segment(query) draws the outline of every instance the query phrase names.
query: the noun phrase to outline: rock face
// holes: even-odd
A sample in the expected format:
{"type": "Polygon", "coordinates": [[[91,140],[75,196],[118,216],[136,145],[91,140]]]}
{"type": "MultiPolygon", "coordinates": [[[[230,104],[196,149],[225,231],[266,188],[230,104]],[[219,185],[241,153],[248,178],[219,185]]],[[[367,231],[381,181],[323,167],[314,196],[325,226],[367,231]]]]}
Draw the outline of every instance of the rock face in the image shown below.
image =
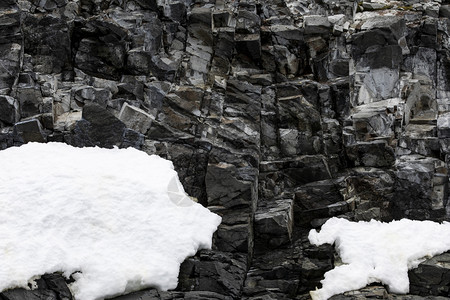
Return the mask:
{"type": "MultiPolygon", "coordinates": [[[[172,160],[186,191],[201,203],[224,218],[215,236],[213,250],[201,252],[184,262],[180,271],[178,289],[164,293],[152,289],[123,296],[116,299],[308,299],[308,291],[317,287],[325,272],[334,266],[333,247],[312,248],[305,237],[310,229],[320,227],[328,217],[340,216],[353,220],[390,220],[404,218],[440,221],[449,220],[450,106],[450,4],[445,1],[346,1],[266,0],[262,1],[108,0],[1,0],[0,8],[0,149],[32,142],[65,142],[74,146],[131,147],[172,160]]],[[[447,260],[445,255],[426,261],[410,273],[412,295],[391,295],[382,286],[373,286],[334,298],[389,298],[450,297],[447,260]]],[[[63,279],[59,274],[47,274],[37,281],[38,289],[4,291],[0,296],[6,299],[72,299],[63,279]]]]}

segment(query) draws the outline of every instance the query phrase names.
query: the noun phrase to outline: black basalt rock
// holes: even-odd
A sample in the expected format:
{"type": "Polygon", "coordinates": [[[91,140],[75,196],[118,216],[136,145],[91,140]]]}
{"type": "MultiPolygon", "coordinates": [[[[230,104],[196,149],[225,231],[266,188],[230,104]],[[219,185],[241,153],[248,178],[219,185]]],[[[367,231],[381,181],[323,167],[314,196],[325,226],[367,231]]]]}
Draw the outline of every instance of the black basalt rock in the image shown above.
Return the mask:
{"type": "Polygon", "coordinates": [[[70,137],[69,144],[79,147],[90,146],[96,146],[108,148],[112,148],[114,146],[121,146],[126,128],[125,124],[118,119],[106,109],[95,103],[86,103],[83,108],[82,120],[78,121],[70,137]]]}

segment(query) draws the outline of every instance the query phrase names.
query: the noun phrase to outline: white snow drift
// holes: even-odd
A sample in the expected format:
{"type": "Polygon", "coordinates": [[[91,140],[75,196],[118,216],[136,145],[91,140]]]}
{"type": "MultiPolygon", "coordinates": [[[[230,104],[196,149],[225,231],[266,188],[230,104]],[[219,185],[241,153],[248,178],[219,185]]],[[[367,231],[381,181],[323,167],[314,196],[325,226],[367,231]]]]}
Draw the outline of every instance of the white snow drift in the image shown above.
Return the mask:
{"type": "Polygon", "coordinates": [[[440,254],[450,249],[450,223],[445,222],[441,224],[429,221],[414,221],[406,219],[389,223],[383,223],[378,221],[362,222],[355,223],[344,219],[332,218],[325,223],[319,232],[311,230],[309,234],[309,239],[312,244],[319,245],[326,243],[335,244],[338,253],[344,265],[338,266],[326,273],[321,288],[310,292],[313,300],[324,300],[334,295],[353,290],[360,289],[373,282],[381,282],[387,285],[390,291],[394,293],[407,293],[409,289],[409,282],[407,271],[418,266],[425,258],[440,254]]]}
{"type": "Polygon", "coordinates": [[[89,300],[102,298],[150,286],[165,290],[176,287],[180,263],[188,256],[194,255],[199,248],[211,248],[212,235],[221,221],[220,217],[190,199],[185,193],[171,162],[156,156],[151,156],[134,149],[75,148],[59,143],[40,144],[32,143],[22,146],[0,151],[0,290],[16,287],[26,287],[29,279],[36,275],[60,271],[66,276],[72,275],[76,280],[70,287],[77,300],[89,300]]]}

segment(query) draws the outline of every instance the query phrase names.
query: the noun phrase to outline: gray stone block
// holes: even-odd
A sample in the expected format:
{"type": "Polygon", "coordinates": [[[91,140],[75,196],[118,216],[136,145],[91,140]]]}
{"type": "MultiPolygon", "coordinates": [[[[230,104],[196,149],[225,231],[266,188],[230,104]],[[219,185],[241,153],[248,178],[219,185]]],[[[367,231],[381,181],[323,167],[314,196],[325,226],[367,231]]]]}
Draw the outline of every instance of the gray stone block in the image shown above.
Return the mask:
{"type": "Polygon", "coordinates": [[[143,110],[125,103],[124,104],[119,114],[119,119],[129,128],[143,134],[146,134],[152,123],[153,117],[149,114],[143,110]]]}
{"type": "Polygon", "coordinates": [[[14,126],[14,130],[16,134],[22,138],[25,143],[30,142],[47,142],[46,135],[39,120],[35,119],[30,119],[32,120],[23,121],[15,124],[14,126]]]}

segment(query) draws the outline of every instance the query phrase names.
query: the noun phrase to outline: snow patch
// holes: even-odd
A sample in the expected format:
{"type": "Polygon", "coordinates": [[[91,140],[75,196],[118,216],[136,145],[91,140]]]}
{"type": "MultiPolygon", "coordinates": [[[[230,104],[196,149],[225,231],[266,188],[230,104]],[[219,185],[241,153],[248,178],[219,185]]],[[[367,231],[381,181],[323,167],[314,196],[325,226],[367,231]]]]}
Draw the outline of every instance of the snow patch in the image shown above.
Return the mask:
{"type": "Polygon", "coordinates": [[[415,221],[406,219],[385,223],[373,220],[369,222],[351,222],[345,219],[331,218],[324,224],[319,232],[311,230],[309,234],[309,240],[313,245],[334,244],[343,264],[325,273],[325,278],[321,282],[323,287],[310,292],[312,300],[325,300],[334,295],[353,290],[360,289],[373,282],[380,282],[387,285],[390,292],[403,294],[409,292],[409,285],[408,270],[415,268],[425,259],[444,252],[450,250],[450,223],[446,222],[442,224],[430,221],[415,221]]]}
{"type": "Polygon", "coordinates": [[[194,255],[200,248],[211,248],[212,235],[221,221],[220,217],[190,199],[184,190],[170,161],[133,149],[76,148],[60,143],[39,144],[30,143],[25,145],[0,151],[0,259],[2,266],[0,273],[0,290],[18,287],[27,287],[28,280],[43,273],[62,272],[67,277],[72,274],[76,281],[69,285],[77,300],[90,300],[113,296],[148,287],[154,287],[164,290],[176,288],[179,267],[186,257],[194,255]]]}

